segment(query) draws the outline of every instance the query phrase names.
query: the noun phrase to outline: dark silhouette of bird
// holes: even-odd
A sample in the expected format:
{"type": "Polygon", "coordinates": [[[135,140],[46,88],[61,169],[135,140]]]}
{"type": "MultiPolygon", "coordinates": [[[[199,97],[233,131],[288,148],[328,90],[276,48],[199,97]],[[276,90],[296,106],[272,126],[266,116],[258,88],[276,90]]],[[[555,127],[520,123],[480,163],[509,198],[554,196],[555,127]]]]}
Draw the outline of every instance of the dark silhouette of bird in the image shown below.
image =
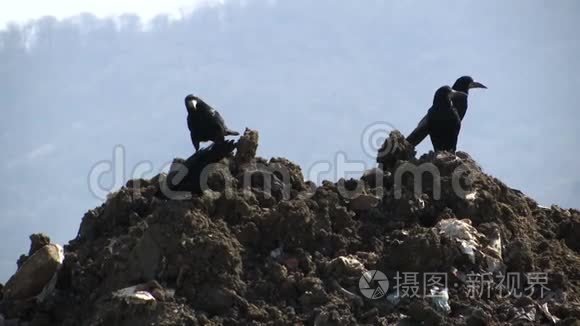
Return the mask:
{"type": "Polygon", "coordinates": [[[435,93],[432,106],[428,111],[426,117],[427,129],[435,151],[444,151],[455,152],[459,133],[461,128],[461,119],[456,108],[454,107],[453,102],[463,98],[467,98],[467,94],[455,91],[450,86],[441,86],[435,93]]]}
{"type": "Polygon", "coordinates": [[[204,173],[204,169],[210,165],[218,162],[223,158],[231,155],[237,144],[232,140],[227,140],[223,142],[213,144],[196,152],[186,160],[180,159],[176,159],[172,164],[166,178],[166,184],[163,185],[162,192],[164,196],[170,199],[177,199],[172,197],[173,192],[182,191],[197,195],[202,194],[207,185],[207,180],[203,180],[204,173]]]}
{"type": "MultiPolygon", "coordinates": [[[[425,116],[419,123],[415,129],[407,136],[406,140],[414,146],[416,146],[424,140],[428,136],[427,116],[425,116]]],[[[475,81],[471,76],[462,76],[456,80],[452,88],[453,90],[461,92],[469,95],[469,89],[478,88],[487,88],[486,86],[480,83],[475,81]]],[[[456,99],[454,103],[453,103],[457,110],[461,120],[463,120],[467,110],[468,106],[468,97],[463,97],[456,99]]]]}
{"type": "Polygon", "coordinates": [[[200,142],[211,141],[215,143],[223,143],[225,139],[225,136],[235,136],[240,134],[238,132],[230,130],[225,124],[224,120],[219,113],[219,112],[210,106],[198,97],[190,94],[185,97],[185,104],[188,113],[187,122],[190,133],[192,143],[196,151],[198,151],[200,142]]]}

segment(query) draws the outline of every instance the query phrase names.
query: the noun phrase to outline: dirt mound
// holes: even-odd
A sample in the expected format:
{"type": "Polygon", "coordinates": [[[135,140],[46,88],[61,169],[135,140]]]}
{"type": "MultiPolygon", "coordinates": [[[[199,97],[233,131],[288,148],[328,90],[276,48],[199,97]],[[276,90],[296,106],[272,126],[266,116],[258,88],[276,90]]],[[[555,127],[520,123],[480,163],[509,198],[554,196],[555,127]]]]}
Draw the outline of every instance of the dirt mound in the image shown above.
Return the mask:
{"type": "MultiPolygon", "coordinates": [[[[489,325],[527,323],[572,325],[580,316],[580,212],[539,206],[536,202],[485,173],[468,154],[429,153],[417,159],[414,151],[398,132],[393,132],[378,155],[379,168],[367,171],[360,180],[342,180],[317,186],[304,180],[300,167],[283,158],[267,160],[255,156],[259,134],[247,129],[233,156],[234,143],[219,144],[185,160],[176,159],[168,175],[162,174],[150,180],[131,180],[102,205],[84,214],[77,237],[65,246],[62,264],[53,259],[47,281],[54,272],[54,284],[28,291],[29,298],[4,297],[0,305],[0,325],[293,325],[412,325],[422,321],[425,325],[450,324],[489,325]]],[[[19,261],[21,267],[7,286],[22,285],[22,268],[52,244],[46,236],[33,235],[30,253],[19,261]]]]}

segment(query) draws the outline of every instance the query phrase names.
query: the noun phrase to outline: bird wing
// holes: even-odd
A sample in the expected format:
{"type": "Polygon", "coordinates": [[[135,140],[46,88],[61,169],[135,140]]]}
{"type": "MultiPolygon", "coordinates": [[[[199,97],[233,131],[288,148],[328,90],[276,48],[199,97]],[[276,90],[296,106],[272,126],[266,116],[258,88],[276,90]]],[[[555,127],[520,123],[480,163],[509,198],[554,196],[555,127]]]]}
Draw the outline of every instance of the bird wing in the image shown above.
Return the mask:
{"type": "Polygon", "coordinates": [[[190,132],[193,133],[195,129],[195,118],[192,113],[189,113],[187,117],[187,125],[190,132]]]}
{"type": "Polygon", "coordinates": [[[228,129],[227,128],[225,125],[225,122],[223,118],[219,113],[218,111],[212,108],[211,107],[209,112],[212,117],[212,119],[216,124],[217,125],[223,129],[224,131],[228,129]]]}
{"type": "Polygon", "coordinates": [[[461,120],[463,120],[464,117],[468,108],[468,101],[467,96],[464,98],[460,98],[456,99],[453,101],[453,105],[457,112],[461,120]]]}
{"type": "Polygon", "coordinates": [[[239,135],[239,133],[230,129],[225,125],[225,121],[224,120],[217,110],[213,109],[211,113],[215,120],[217,124],[221,127],[223,131],[226,136],[234,136],[239,135]]]}
{"type": "Polygon", "coordinates": [[[414,146],[416,146],[426,138],[429,132],[428,127],[428,114],[426,114],[420,121],[415,129],[407,136],[406,140],[414,146]]]}

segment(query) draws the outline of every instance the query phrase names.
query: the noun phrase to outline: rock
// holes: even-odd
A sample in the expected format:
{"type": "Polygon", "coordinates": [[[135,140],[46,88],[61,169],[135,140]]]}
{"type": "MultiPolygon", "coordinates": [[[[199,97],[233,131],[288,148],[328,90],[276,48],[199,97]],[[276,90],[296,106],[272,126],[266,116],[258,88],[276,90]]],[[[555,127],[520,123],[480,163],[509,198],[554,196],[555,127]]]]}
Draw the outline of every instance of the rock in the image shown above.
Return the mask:
{"type": "Polygon", "coordinates": [[[161,250],[155,241],[151,231],[147,230],[139,240],[133,249],[129,257],[128,264],[129,265],[128,269],[130,274],[136,279],[143,279],[147,280],[154,279],[159,269],[159,264],[161,260],[161,250]]]}
{"type": "Polygon", "coordinates": [[[17,265],[19,269],[29,257],[33,254],[39,249],[50,243],[50,239],[47,235],[40,233],[36,233],[38,234],[33,234],[29,236],[31,243],[30,248],[28,254],[29,255],[21,255],[17,262],[17,265]]]}
{"type": "Polygon", "coordinates": [[[329,262],[326,268],[327,272],[334,277],[339,280],[344,279],[359,279],[367,270],[357,257],[351,255],[347,256],[341,256],[334,259],[329,262]]]}
{"type": "Polygon", "coordinates": [[[29,251],[28,256],[32,256],[36,251],[49,244],[50,244],[50,238],[46,235],[42,233],[31,234],[30,237],[31,243],[29,251]]]}
{"type": "Polygon", "coordinates": [[[454,247],[443,245],[439,234],[435,229],[413,228],[402,232],[395,232],[385,245],[385,250],[380,265],[382,271],[394,271],[429,272],[441,270],[450,270],[460,252],[454,247]]]}
{"type": "Polygon", "coordinates": [[[205,285],[202,285],[199,290],[200,294],[198,301],[194,304],[199,308],[212,314],[222,314],[231,309],[234,304],[238,301],[238,296],[233,290],[222,287],[215,287],[209,284],[205,285]]]}
{"type": "Polygon", "coordinates": [[[269,160],[269,164],[275,172],[284,172],[278,174],[279,178],[285,183],[289,183],[292,189],[298,191],[305,190],[306,186],[301,168],[296,164],[284,158],[273,158],[269,160]]]}
{"type": "Polygon", "coordinates": [[[560,237],[564,239],[567,246],[572,249],[579,253],[580,253],[580,215],[574,215],[567,219],[562,223],[561,222],[559,229],[559,233],[560,237]]]}
{"type": "Polygon", "coordinates": [[[414,301],[409,307],[409,316],[414,320],[421,323],[423,325],[431,325],[435,326],[438,325],[442,325],[444,321],[444,317],[436,311],[426,303],[421,301],[414,301]]]}
{"type": "Polygon", "coordinates": [[[236,163],[240,166],[249,163],[256,155],[257,150],[258,146],[259,135],[257,131],[246,128],[245,132],[240,138],[237,145],[237,151],[235,157],[236,163]]]}
{"type": "Polygon", "coordinates": [[[489,321],[491,318],[490,316],[486,314],[483,310],[479,309],[473,309],[471,315],[467,318],[466,323],[467,326],[484,326],[489,325],[489,321]]]}
{"type": "Polygon", "coordinates": [[[36,251],[31,257],[27,259],[14,275],[9,279],[4,288],[4,300],[26,299],[38,295],[54,276],[64,260],[64,254],[63,249],[60,245],[54,244],[49,244],[36,251]]]}
{"type": "Polygon", "coordinates": [[[358,196],[350,201],[349,206],[350,209],[356,211],[366,211],[377,206],[380,200],[378,197],[372,195],[362,194],[358,196]]]}
{"type": "Polygon", "coordinates": [[[364,182],[372,188],[386,186],[384,182],[385,174],[385,173],[382,169],[376,168],[371,168],[373,169],[366,170],[363,174],[361,178],[364,182]]]}
{"type": "Polygon", "coordinates": [[[507,245],[504,256],[504,261],[508,268],[508,272],[512,272],[527,273],[533,270],[533,266],[534,262],[532,250],[526,242],[520,239],[513,241],[507,245]]]}
{"type": "Polygon", "coordinates": [[[414,148],[398,130],[393,130],[389,135],[379,150],[376,161],[381,165],[384,170],[393,169],[399,161],[408,161],[414,158],[416,152],[414,148]]]}

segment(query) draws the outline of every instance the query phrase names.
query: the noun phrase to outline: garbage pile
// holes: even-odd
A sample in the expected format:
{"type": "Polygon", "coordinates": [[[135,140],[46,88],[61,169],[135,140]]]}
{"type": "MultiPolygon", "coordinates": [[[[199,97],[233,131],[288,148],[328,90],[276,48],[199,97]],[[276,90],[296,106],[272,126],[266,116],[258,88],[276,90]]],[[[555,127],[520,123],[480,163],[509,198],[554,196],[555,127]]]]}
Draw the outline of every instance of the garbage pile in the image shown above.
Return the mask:
{"type": "Polygon", "coordinates": [[[62,248],[43,235],[33,235],[30,253],[19,260],[19,269],[0,291],[0,325],[319,325],[464,325],[537,324],[573,325],[580,317],[580,211],[544,207],[484,172],[468,154],[428,153],[419,158],[401,134],[393,131],[377,156],[378,168],[366,171],[361,178],[314,184],[304,180],[300,167],[283,158],[264,159],[255,156],[259,138],[257,131],[247,130],[236,145],[226,142],[186,160],[176,159],[168,174],[161,174],[150,180],[131,180],[102,205],[85,213],[77,237],[62,248]]]}

